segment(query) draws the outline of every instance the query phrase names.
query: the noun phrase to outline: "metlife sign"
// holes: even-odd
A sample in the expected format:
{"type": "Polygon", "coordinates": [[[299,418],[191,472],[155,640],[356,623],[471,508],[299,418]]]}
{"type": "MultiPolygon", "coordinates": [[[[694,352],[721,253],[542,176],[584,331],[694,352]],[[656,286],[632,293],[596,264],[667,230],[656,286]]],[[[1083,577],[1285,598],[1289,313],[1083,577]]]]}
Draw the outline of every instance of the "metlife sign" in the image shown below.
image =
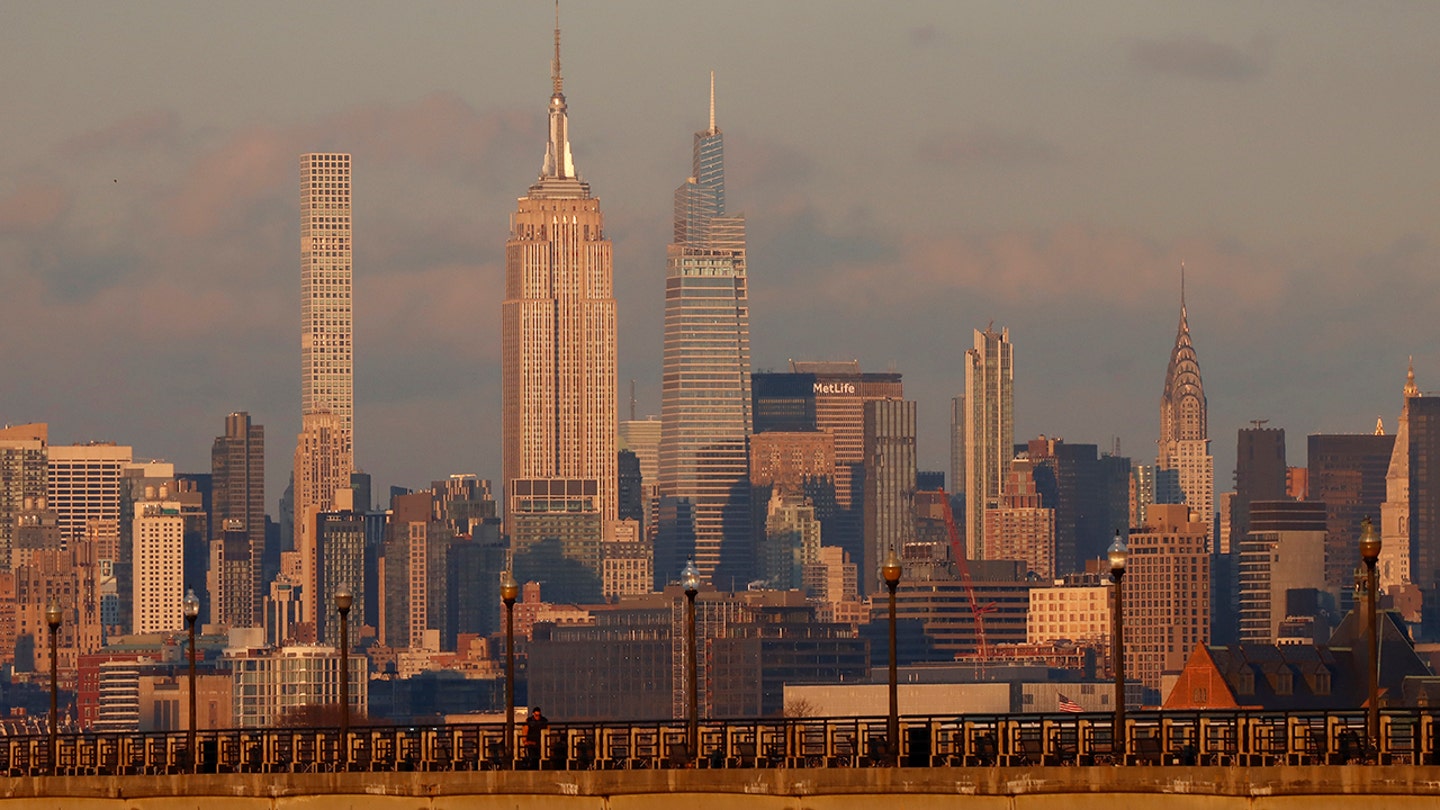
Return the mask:
{"type": "Polygon", "coordinates": [[[856,386],[852,383],[845,382],[829,383],[816,381],[813,385],[813,393],[817,395],[856,395],[856,386]]]}

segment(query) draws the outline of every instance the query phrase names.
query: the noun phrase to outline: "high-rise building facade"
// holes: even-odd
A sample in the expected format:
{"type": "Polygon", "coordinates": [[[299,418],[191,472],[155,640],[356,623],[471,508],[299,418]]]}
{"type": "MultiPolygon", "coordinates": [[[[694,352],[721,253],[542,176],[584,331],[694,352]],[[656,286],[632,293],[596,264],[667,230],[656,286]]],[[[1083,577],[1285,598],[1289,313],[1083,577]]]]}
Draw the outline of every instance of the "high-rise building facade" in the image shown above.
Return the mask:
{"type": "Polygon", "coordinates": [[[175,630],[183,626],[183,617],[177,608],[183,598],[183,561],[184,523],[179,502],[170,500],[162,487],[156,498],[136,503],[132,524],[133,552],[133,589],[134,633],[151,633],[175,630]]]}
{"type": "Polygon", "coordinates": [[[322,512],[337,508],[336,498],[339,490],[348,489],[351,463],[343,430],[343,422],[337,413],[324,412],[302,415],[302,429],[298,437],[294,461],[295,520],[294,529],[295,551],[300,559],[300,578],[303,621],[315,625],[320,618],[317,612],[319,584],[316,573],[317,543],[317,516],[322,512]]]}
{"type": "Polygon", "coordinates": [[[48,424],[36,423],[0,428],[0,569],[10,568],[17,520],[27,501],[46,497],[48,424]]]}
{"type": "Polygon", "coordinates": [[[1386,498],[1387,476],[1396,436],[1373,434],[1312,434],[1308,437],[1309,499],[1324,502],[1326,511],[1325,567],[1327,587],[1338,592],[1353,587],[1355,570],[1362,565],[1356,547],[1364,518],[1377,518],[1386,498]]]}
{"type": "Polygon", "coordinates": [[[1231,542],[1237,545],[1242,542],[1249,531],[1249,516],[1250,504],[1257,500],[1273,501],[1286,499],[1286,456],[1285,433],[1283,428],[1267,428],[1258,424],[1254,427],[1239,429],[1237,436],[1237,453],[1235,475],[1235,496],[1231,504],[1229,535],[1231,542]]]}
{"type": "Polygon", "coordinates": [[[867,401],[864,406],[864,527],[865,545],[861,571],[869,581],[865,591],[874,591],[878,586],[874,577],[891,550],[900,558],[904,555],[906,542],[913,542],[915,535],[914,501],[917,469],[916,430],[917,407],[914,401],[899,399],[867,401]]]}
{"type": "Polygon", "coordinates": [[[749,580],[753,550],[749,541],[750,507],[747,474],[747,438],[750,432],[750,346],[744,217],[726,215],[722,132],[715,124],[714,77],[711,73],[710,127],[695,134],[691,176],[675,191],[674,240],[667,250],[659,486],[659,498],[687,501],[688,509],[662,509],[663,514],[688,516],[687,524],[661,523],[661,544],[688,548],[703,578],[719,574],[721,581],[749,580]]]}
{"type": "Polygon", "coordinates": [[[1180,504],[1154,504],[1149,508],[1145,525],[1132,528],[1129,537],[1130,560],[1123,583],[1123,618],[1126,630],[1125,665],[1130,676],[1152,694],[1147,703],[1158,702],[1162,673],[1180,671],[1196,645],[1210,643],[1210,524],[1191,507],[1180,504]]]}
{"type": "MultiPolygon", "coordinates": [[[[125,469],[131,466],[133,452],[131,447],[99,442],[82,445],[51,446],[48,453],[46,499],[49,508],[57,513],[63,542],[67,545],[85,536],[88,523],[99,520],[107,530],[106,534],[118,533],[118,523],[121,516],[121,479],[125,469]]],[[[116,537],[104,536],[96,539],[104,545],[114,542],[116,537]]]]}
{"type": "Polygon", "coordinates": [[[1238,593],[1239,613],[1238,640],[1244,644],[1274,644],[1279,637],[1281,625],[1286,619],[1287,592],[1294,590],[1325,590],[1324,547],[1326,524],[1325,504],[1313,501],[1255,500],[1249,504],[1248,534],[1239,541],[1238,593]]]}
{"type": "MultiPolygon", "coordinates": [[[[617,375],[616,304],[613,292],[612,244],[606,237],[600,204],[575,169],[568,134],[568,115],[560,67],[559,30],[557,22],[549,115],[549,138],[541,174],[512,213],[506,251],[505,296],[502,306],[502,460],[506,523],[523,511],[564,505],[549,497],[551,493],[584,492],[600,521],[614,521],[617,511],[617,375]],[[523,497],[517,490],[516,481],[528,481],[523,497]],[[547,493],[544,499],[531,499],[538,489],[547,493]]],[[[545,522],[565,515],[532,515],[545,522]]]]}
{"type": "Polygon", "coordinates": [[[246,524],[240,519],[228,519],[217,525],[219,535],[209,543],[210,554],[207,584],[211,619],[217,624],[229,627],[249,627],[258,625],[257,599],[254,591],[253,558],[246,524]]]}
{"type": "Polygon", "coordinates": [[[858,361],[791,361],[791,373],[767,373],[753,375],[753,407],[755,434],[772,431],[791,432],[823,431],[832,435],[834,464],[833,487],[835,506],[831,517],[822,515],[822,505],[817,503],[817,516],[824,525],[824,544],[842,547],[853,561],[865,559],[862,516],[865,455],[864,434],[864,408],[867,401],[904,398],[902,375],[894,372],[861,372],[858,361]]]}
{"type": "MultiPolygon", "coordinates": [[[[210,517],[211,535],[206,541],[225,540],[228,553],[238,552],[240,547],[228,534],[234,527],[231,521],[237,521],[245,533],[250,560],[248,570],[252,580],[248,589],[251,606],[249,619],[234,615],[241,623],[233,626],[258,626],[263,592],[262,563],[265,547],[264,464],[264,427],[252,422],[248,413],[237,412],[226,415],[224,435],[217,437],[212,446],[212,508],[210,517]]],[[[244,598],[232,590],[227,596],[232,600],[244,598]]]]}
{"type": "Polygon", "coordinates": [[[1161,399],[1156,479],[1156,501],[1162,503],[1185,503],[1194,510],[1196,518],[1209,526],[1214,522],[1214,461],[1209,448],[1207,405],[1198,359],[1191,337],[1182,276],[1180,320],[1170,358],[1161,399]]]}
{"type": "Polygon", "coordinates": [[[1050,581],[1056,576],[1056,509],[1043,503],[1037,484],[1036,462],[1027,457],[1013,459],[1003,487],[999,505],[985,510],[987,545],[994,559],[1020,560],[1025,562],[1027,572],[1034,572],[1041,580],[1050,581]]]}
{"type": "Polygon", "coordinates": [[[957,483],[956,490],[965,494],[965,538],[967,555],[972,559],[991,559],[984,540],[984,510],[1000,506],[1001,488],[1014,455],[1013,390],[1013,348],[1008,336],[1008,329],[997,332],[987,325],[985,331],[974,331],[974,348],[966,352],[964,411],[965,424],[963,437],[965,468],[963,487],[957,483]]]}
{"type": "MultiPolygon", "coordinates": [[[[1412,582],[1423,590],[1427,602],[1434,600],[1440,587],[1440,396],[1417,396],[1408,399],[1408,415],[1410,575],[1412,582]]],[[[1440,634],[1440,628],[1426,626],[1426,636],[1433,638],[1440,634]]],[[[1358,559],[1358,555],[1352,553],[1351,560],[1358,559]]]]}

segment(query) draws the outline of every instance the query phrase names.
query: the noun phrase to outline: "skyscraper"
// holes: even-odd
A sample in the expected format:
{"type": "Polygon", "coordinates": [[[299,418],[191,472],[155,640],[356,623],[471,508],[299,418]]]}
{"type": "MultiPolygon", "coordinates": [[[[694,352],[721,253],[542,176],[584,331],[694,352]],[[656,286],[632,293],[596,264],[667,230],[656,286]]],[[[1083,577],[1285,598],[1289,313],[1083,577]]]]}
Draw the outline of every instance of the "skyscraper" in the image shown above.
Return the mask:
{"type": "Polygon", "coordinates": [[[339,417],[346,457],[353,455],[353,295],[352,290],[351,155],[340,153],[311,153],[300,156],[301,261],[301,306],[302,414],[331,412],[339,417]]]}
{"type": "Polygon", "coordinates": [[[0,569],[11,568],[11,557],[17,521],[27,501],[46,496],[48,427],[45,423],[34,423],[0,429],[0,569]]]}
{"type": "MultiPolygon", "coordinates": [[[[1440,396],[1416,396],[1408,399],[1408,475],[1410,581],[1422,589],[1426,605],[1434,605],[1440,585],[1440,396]]],[[[1426,622],[1425,635],[1432,638],[1440,634],[1439,629],[1426,622]]],[[[1430,616],[1437,615],[1427,607],[1430,616]]],[[[1355,564],[1351,556],[1351,571],[1355,564]]],[[[1330,568],[1327,561],[1327,581],[1330,568]]]]}
{"type": "Polygon", "coordinates": [[[964,438],[965,475],[963,486],[957,482],[956,490],[965,494],[965,532],[966,552],[970,559],[990,559],[984,540],[984,510],[1000,506],[1001,488],[1014,455],[1013,400],[1013,348],[1008,338],[1008,329],[997,333],[988,325],[984,331],[974,330],[974,348],[966,352],[964,412],[964,438]]]}
{"type": "Polygon", "coordinates": [[[1386,497],[1380,508],[1380,523],[1382,549],[1378,564],[1378,584],[1382,589],[1411,584],[1410,559],[1410,457],[1409,420],[1410,400],[1421,395],[1414,379],[1413,359],[1407,373],[1407,380],[1403,390],[1403,401],[1386,478],[1386,497]]]}
{"type": "Polygon", "coordinates": [[[1377,518],[1387,495],[1387,477],[1396,436],[1374,433],[1360,434],[1310,434],[1307,444],[1309,499],[1324,502],[1326,511],[1325,574],[1327,587],[1340,592],[1353,586],[1355,571],[1361,564],[1356,546],[1364,518],[1377,518]]]}
{"type": "Polygon", "coordinates": [[[674,193],[674,240],[667,251],[659,486],[663,514],[673,517],[659,526],[663,545],[688,548],[703,578],[720,573],[719,581],[748,581],[752,556],[747,475],[747,438],[750,432],[750,350],[744,217],[726,216],[723,159],[723,135],[715,123],[714,78],[711,74],[710,127],[695,134],[691,175],[674,193]],[[665,500],[685,501],[687,509],[666,508],[665,500]]]}
{"type": "MultiPolygon", "coordinates": [[[[212,512],[210,516],[211,534],[207,541],[224,539],[230,552],[238,550],[239,546],[228,534],[235,528],[231,521],[238,521],[248,541],[251,583],[249,587],[250,618],[242,619],[232,614],[231,621],[241,620],[236,626],[255,626],[259,624],[263,589],[262,562],[265,546],[264,477],[264,427],[252,423],[248,412],[235,412],[226,417],[224,435],[217,437],[212,446],[212,512]]],[[[233,605],[243,598],[232,592],[229,596],[233,605]]]]}
{"type": "Polygon", "coordinates": [[[351,186],[351,156],[343,153],[308,153],[300,157],[301,259],[301,295],[302,423],[294,458],[295,503],[294,546],[301,559],[301,596],[305,623],[317,623],[316,515],[334,508],[335,491],[349,487],[353,463],[353,325],[351,186]]]}
{"type": "Polygon", "coordinates": [[[58,514],[62,540],[67,546],[85,536],[91,521],[98,521],[98,540],[107,548],[117,541],[119,536],[118,522],[121,517],[121,478],[133,459],[132,447],[96,442],[84,445],[50,446],[48,453],[46,496],[48,507],[58,514]]]}
{"type": "Polygon", "coordinates": [[[1156,501],[1163,503],[1185,503],[1193,509],[1195,519],[1211,527],[1214,520],[1214,461],[1209,449],[1207,407],[1198,360],[1191,338],[1185,301],[1182,267],[1180,320],[1165,379],[1161,402],[1156,479],[1156,501]]]}
{"type": "Polygon", "coordinates": [[[916,426],[917,410],[915,401],[895,398],[869,401],[864,404],[863,420],[865,459],[864,468],[864,556],[861,562],[864,576],[873,577],[892,549],[898,558],[904,555],[904,545],[915,540],[914,498],[916,487],[916,426]]]}
{"type": "Polygon", "coordinates": [[[303,621],[316,625],[320,618],[316,610],[327,608],[317,603],[320,582],[317,578],[317,515],[337,508],[336,495],[339,490],[348,489],[351,461],[346,446],[341,419],[338,414],[323,412],[302,415],[302,430],[298,437],[294,461],[295,521],[294,548],[300,559],[301,600],[303,607],[303,621]]]}
{"type": "MultiPolygon", "coordinates": [[[[817,502],[817,517],[822,521],[823,543],[843,548],[852,561],[865,559],[862,516],[865,455],[864,436],[864,410],[866,401],[904,398],[902,375],[895,372],[861,372],[858,361],[791,361],[791,373],[756,373],[752,379],[754,433],[777,431],[788,432],[823,431],[833,436],[833,475],[834,511],[817,502]]],[[[874,571],[861,574],[861,590],[873,589],[874,571]]]]}
{"type": "Polygon", "coordinates": [[[1131,678],[1150,692],[1145,702],[1156,702],[1163,672],[1180,670],[1195,645],[1210,643],[1210,554],[1210,520],[1201,520],[1201,514],[1182,505],[1155,504],[1149,508],[1145,524],[1132,528],[1129,537],[1130,559],[1124,585],[1125,665],[1131,678]]]}
{"type": "MultiPolygon", "coordinates": [[[[1231,545],[1237,548],[1249,532],[1249,518],[1250,504],[1257,500],[1273,501],[1286,499],[1286,457],[1285,434],[1283,428],[1266,428],[1257,423],[1254,427],[1239,429],[1237,436],[1237,456],[1235,474],[1235,496],[1232,503],[1229,534],[1231,545]]],[[[1222,548],[1218,550],[1227,553],[1233,549],[1222,548]]]]}
{"type": "Polygon", "coordinates": [[[568,134],[568,116],[560,65],[560,35],[557,18],[549,116],[549,138],[541,174],[512,213],[506,251],[505,299],[502,305],[502,468],[507,527],[515,538],[525,533],[525,524],[547,525],[571,510],[589,523],[613,521],[617,513],[617,381],[616,304],[613,292],[612,245],[605,235],[600,203],[574,169],[568,134]]]}
{"type": "Polygon", "coordinates": [[[178,502],[169,499],[165,487],[160,487],[158,498],[149,498],[134,505],[133,526],[134,547],[133,589],[134,633],[149,633],[173,630],[183,625],[183,618],[175,608],[183,596],[183,560],[184,522],[178,502]]]}

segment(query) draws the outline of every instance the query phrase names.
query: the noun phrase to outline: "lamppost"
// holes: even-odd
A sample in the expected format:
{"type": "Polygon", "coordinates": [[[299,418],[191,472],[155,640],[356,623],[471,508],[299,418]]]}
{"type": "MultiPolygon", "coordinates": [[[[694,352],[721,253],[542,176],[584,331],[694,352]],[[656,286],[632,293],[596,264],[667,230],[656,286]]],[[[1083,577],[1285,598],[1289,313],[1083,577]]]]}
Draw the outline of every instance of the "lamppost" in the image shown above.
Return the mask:
{"type": "Polygon", "coordinates": [[[1367,731],[1372,750],[1378,758],[1379,746],[1379,626],[1377,611],[1377,586],[1376,565],[1381,552],[1382,542],[1380,535],[1376,532],[1370,517],[1366,516],[1362,522],[1362,529],[1359,543],[1361,555],[1366,567],[1366,620],[1369,639],[1369,653],[1367,673],[1368,689],[1367,731]]]}
{"type": "Polygon", "coordinates": [[[506,756],[513,765],[514,723],[514,631],[513,610],[516,599],[519,593],[519,586],[513,575],[512,571],[507,568],[501,575],[500,583],[501,597],[506,609],[506,694],[505,739],[504,748],[506,756]]]}
{"type": "Polygon", "coordinates": [[[57,636],[59,627],[62,621],[62,612],[59,603],[53,599],[47,605],[45,616],[49,630],[50,652],[50,716],[48,750],[50,771],[53,775],[57,772],[58,698],[58,675],[57,636]]]}
{"type": "Polygon", "coordinates": [[[349,667],[348,616],[353,604],[353,592],[348,584],[340,584],[334,593],[333,599],[340,618],[340,703],[341,711],[340,734],[340,765],[348,770],[350,705],[349,696],[349,667]]]}
{"type": "Polygon", "coordinates": [[[200,611],[200,602],[193,589],[188,589],[182,601],[182,609],[188,633],[188,725],[187,750],[191,759],[192,772],[198,772],[198,753],[196,745],[197,711],[196,686],[196,646],[195,625],[200,611]]]}
{"type": "Polygon", "coordinates": [[[696,612],[695,602],[700,582],[700,574],[691,558],[681,571],[681,581],[686,598],[686,654],[687,660],[686,679],[687,701],[687,753],[693,757],[697,753],[698,718],[696,612]]]}
{"type": "Polygon", "coordinates": [[[1123,580],[1128,560],[1128,548],[1117,529],[1114,541],[1107,550],[1111,569],[1111,577],[1115,585],[1112,640],[1112,654],[1115,682],[1115,709],[1112,736],[1115,753],[1120,756],[1122,764],[1126,753],[1124,649],[1123,632],[1123,580]]]}
{"type": "Polygon", "coordinates": [[[898,706],[897,638],[896,625],[896,591],[901,574],[901,563],[893,548],[888,553],[881,567],[880,573],[888,590],[888,628],[889,644],[887,742],[887,754],[892,764],[898,764],[900,728],[898,706]]]}

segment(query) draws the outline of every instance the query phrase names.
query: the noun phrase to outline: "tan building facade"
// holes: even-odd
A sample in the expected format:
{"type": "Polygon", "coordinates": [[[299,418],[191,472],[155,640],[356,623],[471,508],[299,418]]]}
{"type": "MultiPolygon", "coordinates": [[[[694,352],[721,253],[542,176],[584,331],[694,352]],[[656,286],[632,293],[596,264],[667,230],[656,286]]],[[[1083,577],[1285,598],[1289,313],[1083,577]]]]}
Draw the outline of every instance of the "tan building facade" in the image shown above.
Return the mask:
{"type": "Polygon", "coordinates": [[[502,306],[502,391],[503,481],[507,522],[522,508],[515,489],[516,480],[580,482],[580,490],[592,490],[602,522],[617,518],[617,387],[616,304],[613,292],[612,244],[605,234],[599,201],[575,170],[568,135],[568,116],[561,75],[557,26],[547,149],[542,172],[512,215],[506,250],[505,297],[502,306]]]}
{"type": "Polygon", "coordinates": [[[1129,531],[1129,559],[1123,584],[1126,671],[1130,678],[1150,690],[1160,690],[1163,673],[1182,671],[1191,650],[1198,644],[1210,643],[1210,558],[1208,547],[1210,522],[1202,519],[1185,504],[1154,504],[1149,507],[1145,524],[1129,531]]]}

